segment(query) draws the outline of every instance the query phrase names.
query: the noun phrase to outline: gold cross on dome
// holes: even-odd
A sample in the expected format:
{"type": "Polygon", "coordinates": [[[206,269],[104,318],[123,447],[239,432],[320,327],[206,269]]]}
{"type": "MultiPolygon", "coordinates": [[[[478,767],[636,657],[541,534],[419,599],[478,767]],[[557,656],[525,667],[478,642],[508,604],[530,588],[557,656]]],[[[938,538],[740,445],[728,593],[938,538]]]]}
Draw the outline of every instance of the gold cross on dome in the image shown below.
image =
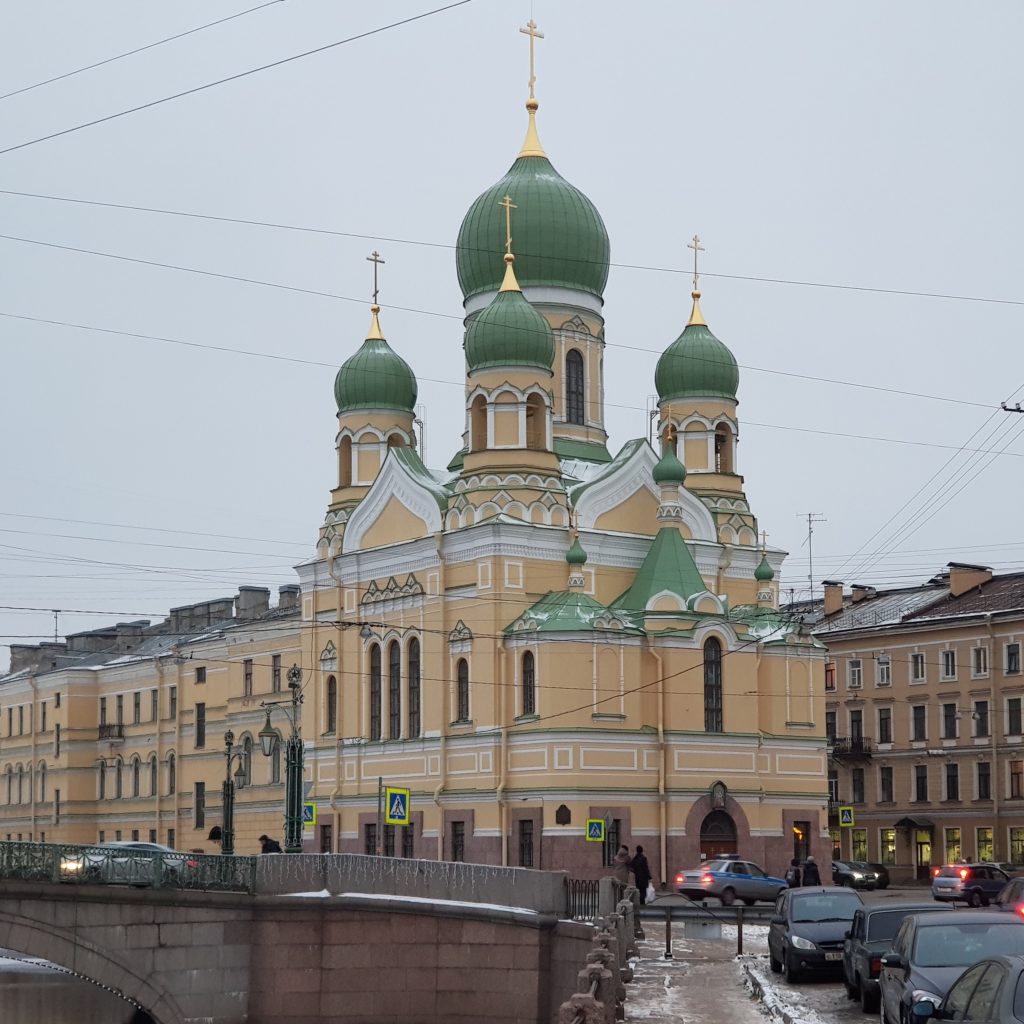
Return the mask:
{"type": "Polygon", "coordinates": [[[378,306],[378,295],[379,291],[378,284],[378,267],[386,262],[375,249],[366,259],[374,264],[374,272],[373,304],[378,306]]]}
{"type": "Polygon", "coordinates": [[[526,27],[520,28],[520,32],[530,37],[530,75],[529,82],[530,98],[534,100],[535,72],[535,40],[544,38],[544,34],[538,31],[535,21],[531,18],[526,27]]]}
{"type": "Polygon", "coordinates": [[[507,194],[498,205],[505,209],[506,221],[506,253],[511,255],[512,251],[511,218],[511,211],[517,208],[516,204],[512,203],[511,197],[507,194]]]}
{"type": "Polygon", "coordinates": [[[698,256],[699,252],[707,251],[700,243],[699,235],[694,234],[692,242],[686,246],[694,251],[693,291],[699,291],[698,279],[699,281],[698,266],[698,256]]]}

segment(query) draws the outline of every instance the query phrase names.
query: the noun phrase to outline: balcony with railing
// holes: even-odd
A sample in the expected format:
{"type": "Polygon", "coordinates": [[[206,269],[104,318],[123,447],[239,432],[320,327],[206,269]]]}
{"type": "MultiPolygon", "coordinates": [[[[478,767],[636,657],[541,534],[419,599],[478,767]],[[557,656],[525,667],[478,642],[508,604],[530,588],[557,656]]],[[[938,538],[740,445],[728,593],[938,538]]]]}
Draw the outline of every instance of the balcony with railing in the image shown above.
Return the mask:
{"type": "Polygon", "coordinates": [[[853,761],[870,759],[873,753],[874,746],[872,740],[864,736],[859,735],[846,737],[837,736],[832,739],[829,745],[829,752],[832,757],[838,760],[846,760],[853,761]]]}
{"type": "Polygon", "coordinates": [[[98,740],[102,741],[119,742],[124,742],[124,723],[103,723],[98,726],[98,740]]]}

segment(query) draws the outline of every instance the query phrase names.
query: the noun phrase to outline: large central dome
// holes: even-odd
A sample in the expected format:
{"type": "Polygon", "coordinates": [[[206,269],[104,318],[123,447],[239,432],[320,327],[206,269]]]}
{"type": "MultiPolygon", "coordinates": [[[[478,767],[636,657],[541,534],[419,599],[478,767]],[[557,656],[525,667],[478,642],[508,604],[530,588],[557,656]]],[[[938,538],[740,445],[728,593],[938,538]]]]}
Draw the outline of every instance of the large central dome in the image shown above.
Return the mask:
{"type": "Polygon", "coordinates": [[[521,287],[556,287],[582,291],[601,299],[608,275],[611,248],[604,223],[594,204],[556,171],[538,143],[534,123],[535,101],[530,101],[530,127],[523,150],[507,173],[473,202],[462,223],[457,242],[457,271],[464,298],[499,290],[502,280],[502,256],[505,250],[505,217],[498,203],[507,194],[515,204],[516,272],[521,287]]]}

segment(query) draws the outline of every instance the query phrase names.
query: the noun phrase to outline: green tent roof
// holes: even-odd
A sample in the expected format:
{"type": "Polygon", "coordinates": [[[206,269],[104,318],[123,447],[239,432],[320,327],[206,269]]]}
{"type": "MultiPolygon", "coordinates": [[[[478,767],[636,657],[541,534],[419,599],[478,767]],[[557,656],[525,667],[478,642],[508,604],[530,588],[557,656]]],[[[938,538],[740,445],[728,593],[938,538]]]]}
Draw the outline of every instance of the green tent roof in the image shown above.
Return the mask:
{"type": "Polygon", "coordinates": [[[631,587],[611,604],[611,609],[643,610],[654,595],[667,591],[680,597],[684,603],[697,594],[706,592],[707,588],[698,570],[690,549],[676,527],[662,527],[656,536],[643,562],[631,587]]]}
{"type": "Polygon", "coordinates": [[[572,591],[554,591],[546,594],[525,611],[519,618],[505,629],[506,634],[515,633],[528,629],[534,632],[571,632],[596,629],[594,622],[601,617],[610,617],[622,624],[602,626],[616,631],[641,632],[620,613],[611,612],[607,607],[585,593],[572,591]]]}

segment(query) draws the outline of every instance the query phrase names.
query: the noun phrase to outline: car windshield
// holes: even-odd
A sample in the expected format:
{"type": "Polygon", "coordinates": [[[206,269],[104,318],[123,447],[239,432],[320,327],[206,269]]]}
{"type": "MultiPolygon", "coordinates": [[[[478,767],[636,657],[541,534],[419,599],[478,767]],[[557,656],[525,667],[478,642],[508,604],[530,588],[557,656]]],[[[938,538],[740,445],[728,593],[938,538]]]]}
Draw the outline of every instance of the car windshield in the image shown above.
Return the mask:
{"type": "Polygon", "coordinates": [[[921,967],[965,967],[983,959],[1003,954],[1024,954],[1024,927],[1015,921],[993,921],[992,923],[966,924],[951,923],[918,928],[912,960],[915,965],[921,967]]]}
{"type": "Polygon", "coordinates": [[[905,909],[871,913],[868,922],[868,932],[867,937],[868,941],[892,940],[906,916],[911,913],[928,912],[938,908],[929,907],[912,910],[905,909]]]}
{"type": "Polygon", "coordinates": [[[792,919],[794,923],[802,922],[806,923],[815,922],[852,920],[856,910],[864,905],[855,892],[836,892],[834,893],[800,894],[793,896],[792,919]]]}

